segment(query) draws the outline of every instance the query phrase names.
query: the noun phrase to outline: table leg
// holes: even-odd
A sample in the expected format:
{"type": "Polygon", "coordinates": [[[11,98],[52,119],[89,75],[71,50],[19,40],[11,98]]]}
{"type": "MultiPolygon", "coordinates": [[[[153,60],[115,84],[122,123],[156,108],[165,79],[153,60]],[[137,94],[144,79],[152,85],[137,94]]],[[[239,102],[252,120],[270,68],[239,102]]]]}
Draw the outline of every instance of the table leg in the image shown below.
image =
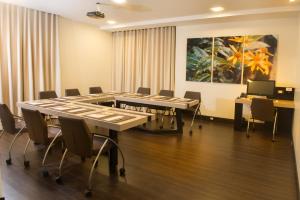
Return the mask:
{"type": "Polygon", "coordinates": [[[120,108],[120,101],[116,101],[116,108],[120,108]]]}
{"type": "Polygon", "coordinates": [[[234,130],[241,131],[243,130],[243,116],[242,118],[243,112],[243,104],[239,103],[235,103],[235,108],[234,123],[234,130]]]}
{"type": "MultiPolygon", "coordinates": [[[[112,175],[116,174],[117,170],[118,160],[118,150],[116,146],[115,145],[111,145],[110,149],[109,150],[109,171],[111,175],[112,175]]],[[[109,138],[113,140],[117,143],[118,143],[118,135],[117,131],[111,130],[109,130],[109,138]]]]}
{"type": "Polygon", "coordinates": [[[177,108],[175,109],[176,115],[176,120],[177,128],[177,132],[181,134],[183,133],[183,123],[182,110],[177,108]]]}

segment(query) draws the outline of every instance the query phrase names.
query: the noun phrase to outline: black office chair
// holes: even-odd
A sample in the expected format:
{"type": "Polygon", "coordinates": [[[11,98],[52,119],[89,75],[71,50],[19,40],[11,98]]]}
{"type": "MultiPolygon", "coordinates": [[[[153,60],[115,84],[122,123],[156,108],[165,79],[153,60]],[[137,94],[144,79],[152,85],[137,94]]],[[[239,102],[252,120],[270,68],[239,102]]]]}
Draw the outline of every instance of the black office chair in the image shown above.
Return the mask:
{"type": "Polygon", "coordinates": [[[39,99],[46,99],[57,98],[58,97],[55,91],[40,91],[39,94],[39,99]]]}
{"type": "Polygon", "coordinates": [[[65,96],[80,96],[81,95],[79,91],[79,89],[65,89],[65,96]]]}
{"type": "MultiPolygon", "coordinates": [[[[100,87],[90,87],[89,90],[89,94],[102,94],[103,92],[102,88],[100,87]]],[[[109,107],[113,107],[115,104],[115,102],[113,101],[105,101],[103,102],[98,102],[95,104],[109,107]]]]}
{"type": "Polygon", "coordinates": [[[87,197],[91,196],[92,192],[92,181],[93,173],[98,164],[99,156],[100,158],[101,153],[105,152],[108,144],[116,145],[116,146],[120,152],[122,157],[123,165],[120,171],[120,176],[125,176],[125,160],[122,152],[117,143],[106,136],[102,135],[96,135],[91,133],[84,120],[80,119],[67,118],[63,117],[58,117],[61,124],[63,140],[64,140],[66,148],[62,157],[59,167],[59,175],[56,179],[57,184],[62,184],[62,166],[67,153],[67,152],[71,152],[71,153],[81,157],[82,158],[90,158],[96,156],[89,174],[88,187],[85,193],[87,197]],[[101,139],[101,143],[98,147],[94,148],[93,141],[94,137],[97,137],[101,139]]]}
{"type": "Polygon", "coordinates": [[[272,140],[274,143],[275,139],[275,135],[277,127],[277,111],[274,106],[273,100],[269,99],[258,98],[254,98],[252,99],[251,108],[251,118],[250,116],[248,120],[247,131],[247,137],[250,137],[249,132],[250,121],[252,120],[254,127],[254,121],[257,120],[263,121],[266,122],[273,122],[273,135],[272,140]]]}
{"type": "MultiPolygon", "coordinates": [[[[164,117],[168,111],[171,116],[171,125],[173,129],[174,121],[174,112],[173,108],[163,108],[161,115],[162,115],[161,118],[161,122],[160,129],[164,128],[163,127],[164,121],[164,117]]],[[[159,95],[161,96],[173,98],[174,96],[174,91],[172,90],[160,90],[159,95]]]]}
{"type": "Polygon", "coordinates": [[[26,159],[26,153],[29,145],[31,141],[37,144],[48,146],[43,158],[42,165],[43,169],[44,167],[43,174],[45,177],[48,176],[48,172],[45,168],[45,162],[48,154],[51,148],[55,142],[62,142],[61,137],[61,132],[60,127],[52,125],[47,125],[46,121],[44,119],[39,111],[35,110],[31,110],[22,108],[22,111],[25,123],[28,130],[28,138],[24,151],[24,165],[26,169],[30,166],[30,162],[26,159]]]}
{"type": "MultiPolygon", "coordinates": [[[[55,91],[51,90],[49,91],[40,91],[39,94],[39,99],[47,99],[58,98],[58,97],[55,91]]],[[[48,120],[53,124],[58,124],[57,119],[57,117],[49,115],[46,115],[42,114],[42,116],[44,116],[46,120],[48,120]],[[53,121],[54,120],[56,121],[53,121]]]]}
{"type": "Polygon", "coordinates": [[[7,166],[12,164],[12,158],[11,153],[16,140],[21,134],[27,131],[25,127],[25,124],[23,118],[12,114],[6,104],[0,104],[0,117],[3,129],[0,134],[0,138],[2,137],[4,133],[12,134],[16,134],[15,135],[11,143],[10,142],[9,153],[9,157],[6,161],[7,166]]]}
{"type": "Polygon", "coordinates": [[[103,91],[101,87],[90,87],[89,90],[89,94],[99,94],[103,93],[103,91]]]}
{"type": "Polygon", "coordinates": [[[151,94],[151,89],[150,88],[140,87],[139,87],[137,91],[138,94],[149,95],[151,94]]]}
{"type": "MultiPolygon", "coordinates": [[[[201,104],[201,94],[200,92],[186,91],[186,94],[185,92],[184,98],[195,100],[198,100],[199,102],[198,104],[194,106],[187,109],[187,111],[190,111],[194,113],[193,116],[193,118],[189,129],[189,133],[192,134],[193,132],[192,128],[193,128],[195,118],[198,116],[201,117],[201,112],[200,108],[201,104]]],[[[201,130],[202,126],[200,123],[198,127],[199,127],[201,130]]]]}

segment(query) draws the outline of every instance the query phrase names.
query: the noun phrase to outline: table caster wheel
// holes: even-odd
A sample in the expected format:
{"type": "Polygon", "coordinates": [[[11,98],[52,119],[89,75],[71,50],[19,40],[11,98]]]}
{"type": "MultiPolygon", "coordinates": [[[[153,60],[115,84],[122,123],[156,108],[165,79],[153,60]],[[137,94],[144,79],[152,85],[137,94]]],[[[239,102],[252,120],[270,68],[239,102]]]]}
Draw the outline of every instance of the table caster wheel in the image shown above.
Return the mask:
{"type": "Polygon", "coordinates": [[[25,168],[29,168],[30,166],[30,162],[28,161],[24,161],[24,166],[25,168]]]}
{"type": "Polygon", "coordinates": [[[12,158],[8,159],[7,158],[6,163],[7,165],[11,165],[12,164],[11,159],[12,158]]]}
{"type": "Polygon", "coordinates": [[[125,168],[122,168],[118,171],[120,171],[120,175],[121,177],[125,177],[125,168]]]}
{"type": "Polygon", "coordinates": [[[85,193],[85,197],[89,198],[90,197],[92,196],[92,191],[90,190],[86,190],[85,193]]]}

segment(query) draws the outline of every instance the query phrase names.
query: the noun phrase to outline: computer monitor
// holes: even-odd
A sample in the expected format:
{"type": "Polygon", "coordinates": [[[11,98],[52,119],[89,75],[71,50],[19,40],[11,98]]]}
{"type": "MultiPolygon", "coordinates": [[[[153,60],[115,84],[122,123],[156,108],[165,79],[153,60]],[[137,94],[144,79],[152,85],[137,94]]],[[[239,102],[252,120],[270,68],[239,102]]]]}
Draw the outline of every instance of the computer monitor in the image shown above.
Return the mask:
{"type": "Polygon", "coordinates": [[[253,81],[249,80],[247,83],[247,95],[265,96],[269,97],[267,98],[271,98],[274,96],[275,86],[275,81],[271,80],[265,81],[253,81]]]}

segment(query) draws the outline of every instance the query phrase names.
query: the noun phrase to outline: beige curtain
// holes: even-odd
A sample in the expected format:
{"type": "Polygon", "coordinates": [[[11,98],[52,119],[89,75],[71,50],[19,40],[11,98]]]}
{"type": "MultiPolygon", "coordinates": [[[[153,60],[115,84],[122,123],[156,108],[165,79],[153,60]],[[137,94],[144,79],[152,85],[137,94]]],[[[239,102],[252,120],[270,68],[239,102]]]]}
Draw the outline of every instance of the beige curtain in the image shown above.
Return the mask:
{"type": "Polygon", "coordinates": [[[58,33],[58,16],[38,11],[12,5],[0,3],[0,101],[7,104],[13,112],[17,113],[16,102],[26,100],[37,99],[39,91],[46,90],[56,90],[60,95],[60,75],[58,33]]]}
{"type": "Polygon", "coordinates": [[[160,89],[174,89],[175,69],[175,59],[176,27],[159,27],[161,28],[156,28],[137,30],[113,32],[113,57],[112,84],[114,90],[118,91],[135,92],[138,87],[150,87],[153,94],[158,93],[160,89]]]}

